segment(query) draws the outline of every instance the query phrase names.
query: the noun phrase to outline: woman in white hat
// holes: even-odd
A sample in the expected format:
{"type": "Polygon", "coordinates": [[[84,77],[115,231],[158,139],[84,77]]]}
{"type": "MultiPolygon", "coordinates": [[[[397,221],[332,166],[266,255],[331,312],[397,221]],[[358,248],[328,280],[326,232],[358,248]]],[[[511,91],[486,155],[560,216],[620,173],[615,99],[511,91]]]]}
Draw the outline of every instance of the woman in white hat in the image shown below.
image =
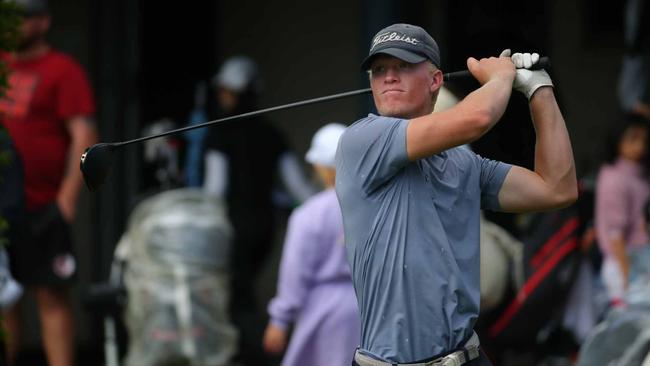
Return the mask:
{"type": "Polygon", "coordinates": [[[335,164],[334,159],[339,138],[345,129],[344,125],[332,123],[317,130],[305,159],[314,166],[315,171],[326,189],[312,197],[294,211],[289,220],[280,268],[276,298],[272,299],[268,307],[270,318],[264,337],[264,349],[271,353],[280,353],[286,348],[289,326],[294,326],[291,338],[282,362],[282,366],[305,365],[350,365],[360,338],[360,327],[357,303],[344,247],[342,218],[335,190],[335,164]]]}

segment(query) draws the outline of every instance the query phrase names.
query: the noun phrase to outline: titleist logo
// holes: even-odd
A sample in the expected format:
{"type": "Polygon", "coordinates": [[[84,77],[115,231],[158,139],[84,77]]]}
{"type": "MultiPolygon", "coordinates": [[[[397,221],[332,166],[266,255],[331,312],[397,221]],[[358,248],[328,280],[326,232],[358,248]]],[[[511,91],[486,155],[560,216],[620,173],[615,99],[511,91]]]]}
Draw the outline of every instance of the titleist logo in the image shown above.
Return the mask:
{"type": "Polygon", "coordinates": [[[379,35],[375,37],[372,43],[371,50],[381,43],[392,41],[399,41],[409,43],[415,45],[419,44],[419,40],[415,38],[412,38],[402,34],[398,34],[397,32],[388,32],[379,35]]]}

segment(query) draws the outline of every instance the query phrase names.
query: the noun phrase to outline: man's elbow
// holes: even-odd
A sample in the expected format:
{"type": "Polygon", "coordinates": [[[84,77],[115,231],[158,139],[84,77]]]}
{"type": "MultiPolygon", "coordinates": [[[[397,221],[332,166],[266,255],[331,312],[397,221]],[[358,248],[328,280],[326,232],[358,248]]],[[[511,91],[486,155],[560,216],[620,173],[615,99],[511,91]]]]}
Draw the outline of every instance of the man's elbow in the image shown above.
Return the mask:
{"type": "Polygon", "coordinates": [[[572,185],[572,186],[560,191],[555,198],[555,208],[563,208],[567,207],[571,205],[577,201],[579,195],[577,185],[572,185]]]}
{"type": "Polygon", "coordinates": [[[77,143],[85,145],[90,145],[94,144],[98,142],[98,132],[95,124],[93,120],[87,117],[82,116],[78,116],[70,120],[68,126],[68,130],[73,141],[73,143],[77,143]]]}

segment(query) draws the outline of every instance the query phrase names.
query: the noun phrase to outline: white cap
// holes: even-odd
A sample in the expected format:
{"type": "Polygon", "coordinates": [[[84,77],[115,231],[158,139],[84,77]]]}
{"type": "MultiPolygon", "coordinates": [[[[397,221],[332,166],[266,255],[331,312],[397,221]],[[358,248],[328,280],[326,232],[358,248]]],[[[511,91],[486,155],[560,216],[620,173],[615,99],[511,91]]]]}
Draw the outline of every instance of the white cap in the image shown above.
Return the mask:
{"type": "Polygon", "coordinates": [[[245,56],[234,56],[224,62],[219,71],[213,78],[212,82],[215,87],[223,87],[239,93],[249,90],[256,92],[261,92],[261,81],[259,77],[258,69],[256,63],[251,59],[245,56]]]}
{"type": "Polygon", "coordinates": [[[335,156],[340,136],[341,136],[346,128],[345,125],[338,123],[330,123],[320,128],[313,136],[310,148],[306,154],[306,160],[310,163],[331,167],[335,167],[335,156]]]}

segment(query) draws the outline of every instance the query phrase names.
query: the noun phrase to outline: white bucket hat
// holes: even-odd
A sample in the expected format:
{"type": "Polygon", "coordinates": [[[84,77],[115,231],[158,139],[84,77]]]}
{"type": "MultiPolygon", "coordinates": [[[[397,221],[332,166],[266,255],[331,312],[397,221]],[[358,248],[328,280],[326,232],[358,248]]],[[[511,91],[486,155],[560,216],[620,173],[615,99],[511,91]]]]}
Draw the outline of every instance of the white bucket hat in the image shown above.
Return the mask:
{"type": "Polygon", "coordinates": [[[311,145],[305,157],[307,161],[312,164],[316,164],[334,168],[335,164],[335,156],[340,136],[341,136],[346,128],[345,125],[338,123],[330,123],[320,128],[314,135],[312,139],[311,145]]]}

